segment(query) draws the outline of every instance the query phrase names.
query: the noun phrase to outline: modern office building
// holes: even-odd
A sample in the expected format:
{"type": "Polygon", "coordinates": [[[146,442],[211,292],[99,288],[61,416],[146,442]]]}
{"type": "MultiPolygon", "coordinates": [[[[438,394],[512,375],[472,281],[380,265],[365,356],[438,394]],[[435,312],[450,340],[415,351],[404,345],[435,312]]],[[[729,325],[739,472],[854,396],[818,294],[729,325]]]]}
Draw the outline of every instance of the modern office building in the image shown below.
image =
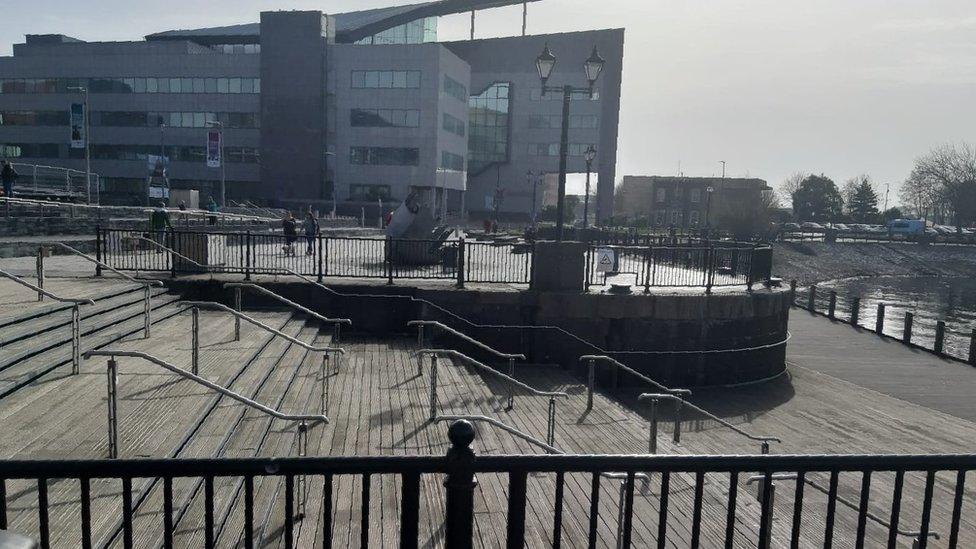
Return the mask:
{"type": "Polygon", "coordinates": [[[84,148],[71,145],[71,105],[88,101],[90,118],[89,140],[92,170],[101,175],[103,202],[146,203],[150,161],[164,157],[169,187],[198,189],[204,202],[209,194],[218,197],[222,170],[207,164],[207,132],[222,130],[226,198],[328,210],[336,200],[340,212],[357,213],[364,207],[390,207],[405,198],[412,188],[434,188],[451,211],[490,212],[498,199],[501,213],[530,215],[535,179],[525,175],[558,172],[562,94],[543,94],[535,60],[547,43],[558,59],[548,85],[586,86],[583,63],[595,46],[607,63],[591,94],[576,93],[571,100],[568,172],[584,172],[583,151],[592,144],[598,151],[593,167],[600,183],[597,210],[601,219],[611,215],[623,51],[623,29],[525,36],[526,1],[519,0],[442,0],[335,15],[314,11],[262,12],[259,22],[226,27],[163,31],[132,42],[86,42],[63,35],[27,35],[25,42],[13,46],[13,56],[0,58],[0,152],[20,162],[84,169],[84,148]],[[476,11],[508,5],[523,5],[522,36],[474,40],[476,11]],[[472,15],[471,41],[437,42],[437,17],[468,12],[472,15]]]}
{"type": "Polygon", "coordinates": [[[765,180],[751,178],[644,176],[624,176],[618,191],[619,214],[633,218],[646,216],[649,226],[660,228],[671,227],[683,229],[703,228],[707,226],[730,229],[744,221],[751,221],[761,218],[763,192],[772,191],[765,180]]]}

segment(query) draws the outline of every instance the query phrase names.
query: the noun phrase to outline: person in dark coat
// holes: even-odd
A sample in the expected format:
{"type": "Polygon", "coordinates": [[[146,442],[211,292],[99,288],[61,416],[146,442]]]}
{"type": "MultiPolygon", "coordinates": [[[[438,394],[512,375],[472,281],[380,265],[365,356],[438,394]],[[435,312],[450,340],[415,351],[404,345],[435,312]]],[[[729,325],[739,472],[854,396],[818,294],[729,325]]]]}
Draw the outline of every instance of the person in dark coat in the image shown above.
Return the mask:
{"type": "Polygon", "coordinates": [[[12,198],[13,196],[13,185],[18,176],[11,163],[5,160],[0,161],[1,166],[0,169],[0,181],[2,181],[3,189],[3,193],[5,197],[12,198]]]}
{"type": "Polygon", "coordinates": [[[294,245],[297,240],[297,224],[293,215],[289,212],[282,222],[283,234],[284,234],[286,243],[283,247],[283,251],[285,255],[294,255],[294,245]]]}
{"type": "Polygon", "coordinates": [[[303,222],[303,229],[307,244],[306,255],[314,255],[314,247],[315,239],[319,231],[319,224],[313,213],[309,210],[303,222]]]}

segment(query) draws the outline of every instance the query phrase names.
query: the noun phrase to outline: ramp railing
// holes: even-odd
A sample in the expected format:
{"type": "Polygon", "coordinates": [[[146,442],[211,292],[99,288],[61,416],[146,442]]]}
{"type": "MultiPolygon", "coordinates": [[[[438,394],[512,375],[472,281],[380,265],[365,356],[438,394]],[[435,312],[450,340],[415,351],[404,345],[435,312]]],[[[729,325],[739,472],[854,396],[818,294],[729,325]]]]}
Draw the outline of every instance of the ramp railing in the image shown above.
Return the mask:
{"type": "Polygon", "coordinates": [[[203,386],[277,419],[300,422],[299,429],[299,438],[305,441],[299,443],[299,454],[304,456],[307,449],[307,427],[309,422],[330,422],[326,415],[290,414],[280,412],[201,377],[144,352],[108,349],[88,351],[84,355],[86,359],[96,356],[110,357],[107,363],[108,387],[108,430],[109,458],[118,459],[119,444],[118,435],[118,411],[117,407],[118,391],[117,385],[118,371],[118,363],[115,357],[126,357],[139,358],[159,366],[173,373],[203,386]]]}
{"type": "MultiPolygon", "coordinates": [[[[340,334],[340,326],[344,324],[347,325],[352,325],[352,320],[344,318],[329,318],[307,308],[278,294],[259,285],[251,283],[225,283],[223,288],[230,288],[234,290],[234,297],[235,309],[239,311],[242,310],[243,297],[243,290],[247,289],[264,295],[273,299],[295,310],[303,313],[315,318],[324,324],[331,324],[333,327],[333,343],[338,342],[340,334]]],[[[237,317],[235,325],[235,340],[239,339],[240,335],[240,319],[237,317]]]]}

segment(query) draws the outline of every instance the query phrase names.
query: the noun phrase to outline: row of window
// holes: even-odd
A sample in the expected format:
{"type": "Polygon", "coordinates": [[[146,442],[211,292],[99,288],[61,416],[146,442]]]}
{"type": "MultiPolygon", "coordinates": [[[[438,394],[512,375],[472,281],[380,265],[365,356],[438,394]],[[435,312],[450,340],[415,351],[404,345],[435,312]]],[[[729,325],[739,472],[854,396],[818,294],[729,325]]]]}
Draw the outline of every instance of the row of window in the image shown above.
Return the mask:
{"type": "Polygon", "coordinates": [[[410,44],[416,44],[437,41],[437,17],[428,17],[406,23],[398,26],[364,38],[356,42],[356,44],[369,45],[410,44]]]}
{"type": "MultiPolygon", "coordinates": [[[[102,160],[146,161],[150,155],[165,155],[172,161],[201,162],[206,160],[206,146],[166,146],[162,148],[158,145],[123,145],[93,144],[90,149],[92,158],[102,160]]],[[[6,157],[19,158],[64,158],[79,159],[84,158],[85,150],[81,148],[72,148],[55,143],[0,144],[0,149],[6,157]]],[[[259,149],[252,147],[227,147],[223,149],[227,161],[231,163],[258,163],[260,156],[259,149]]]]}
{"type": "MultiPolygon", "coordinates": [[[[532,89],[530,93],[530,97],[532,101],[563,101],[563,94],[559,92],[549,92],[545,93],[540,89],[532,89]]],[[[586,91],[573,91],[570,95],[571,101],[596,101],[600,99],[600,94],[599,90],[594,90],[592,95],[586,91]]]]}
{"type": "Polygon", "coordinates": [[[419,148],[384,147],[350,147],[350,163],[356,165],[381,165],[404,166],[417,166],[419,163],[419,148]]]}
{"type": "Polygon", "coordinates": [[[7,94],[28,93],[77,93],[73,88],[87,88],[90,93],[170,93],[185,94],[189,93],[230,94],[242,94],[260,93],[260,78],[241,77],[208,78],[126,77],[124,78],[54,78],[32,79],[0,79],[0,93],[7,94]]]}
{"type": "MultiPolygon", "coordinates": [[[[170,127],[193,128],[203,128],[214,122],[219,122],[224,128],[260,128],[260,117],[259,113],[237,112],[168,112],[146,111],[93,111],[90,116],[91,126],[118,127],[158,127],[162,125],[170,127]]],[[[0,126],[67,126],[70,120],[68,111],[0,111],[0,126]]]]}
{"type": "Polygon", "coordinates": [[[459,100],[459,101],[466,102],[468,101],[468,92],[466,87],[449,76],[445,74],[443,78],[443,90],[446,94],[459,100]]]}
{"type": "Polygon", "coordinates": [[[443,113],[443,118],[442,125],[443,129],[462,137],[466,136],[466,126],[465,122],[447,113],[443,113]]]}
{"type": "Polygon", "coordinates": [[[389,185],[367,184],[349,184],[349,199],[355,201],[367,201],[374,202],[378,200],[389,200],[391,196],[391,189],[389,185]]]}
{"type": "Polygon", "coordinates": [[[469,115],[468,173],[476,176],[493,164],[507,161],[509,156],[509,101],[511,82],[496,82],[480,93],[468,99],[469,115]]]}
{"type": "Polygon", "coordinates": [[[354,127],[406,127],[415,128],[420,126],[420,111],[415,109],[357,109],[353,108],[350,113],[350,124],[354,127]]]}
{"type": "MultiPolygon", "coordinates": [[[[663,210],[656,210],[654,213],[654,226],[663,226],[667,224],[674,226],[683,226],[684,212],[680,210],[673,210],[669,211],[663,210]]],[[[701,213],[696,210],[688,211],[688,226],[693,227],[697,227],[701,221],[701,213]]]]}
{"type": "Polygon", "coordinates": [[[464,171],[465,160],[464,156],[446,151],[442,151],[442,155],[440,167],[447,170],[458,171],[464,171]]]}
{"type": "Polygon", "coordinates": [[[421,77],[421,71],[391,70],[354,70],[351,74],[351,87],[355,89],[416,89],[420,87],[421,77]]]}
{"type": "MultiPolygon", "coordinates": [[[[689,199],[691,203],[701,203],[701,197],[702,189],[698,188],[691,188],[688,193],[689,199]]],[[[667,188],[657,188],[655,192],[656,196],[656,203],[663,203],[667,201],[667,188]]],[[[676,187],[671,190],[672,200],[680,200],[683,195],[683,189],[680,187],[676,187]]]]}
{"type": "MultiPolygon", "coordinates": [[[[527,153],[531,156],[559,156],[560,143],[529,143],[527,146],[527,153]]],[[[568,143],[568,156],[583,156],[585,151],[592,144],[584,143],[568,143]]]]}
{"type": "MultiPolygon", "coordinates": [[[[529,128],[538,129],[560,129],[562,124],[562,115],[529,115],[529,128]]],[[[594,129],[598,127],[598,116],[594,115],[570,115],[569,120],[569,127],[572,129],[594,129]]]]}
{"type": "Polygon", "coordinates": [[[261,48],[260,44],[216,44],[209,47],[214,50],[226,54],[257,54],[261,52],[261,48]]]}

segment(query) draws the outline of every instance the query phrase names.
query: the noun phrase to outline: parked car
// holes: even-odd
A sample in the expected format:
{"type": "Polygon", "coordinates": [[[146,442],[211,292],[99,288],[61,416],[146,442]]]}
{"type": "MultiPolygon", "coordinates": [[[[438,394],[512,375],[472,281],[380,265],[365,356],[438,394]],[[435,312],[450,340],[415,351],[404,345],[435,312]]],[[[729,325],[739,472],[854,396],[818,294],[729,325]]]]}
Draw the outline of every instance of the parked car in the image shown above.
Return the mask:
{"type": "Polygon", "coordinates": [[[823,231],[824,227],[818,223],[812,222],[803,222],[800,226],[801,229],[807,231],[823,231]]]}
{"type": "Polygon", "coordinates": [[[836,223],[832,225],[832,228],[838,231],[844,232],[848,232],[852,230],[849,225],[841,223],[836,223]]]}
{"type": "Polygon", "coordinates": [[[783,227],[782,227],[784,231],[791,232],[800,231],[801,229],[800,225],[796,223],[790,222],[783,224],[783,227]]]}

